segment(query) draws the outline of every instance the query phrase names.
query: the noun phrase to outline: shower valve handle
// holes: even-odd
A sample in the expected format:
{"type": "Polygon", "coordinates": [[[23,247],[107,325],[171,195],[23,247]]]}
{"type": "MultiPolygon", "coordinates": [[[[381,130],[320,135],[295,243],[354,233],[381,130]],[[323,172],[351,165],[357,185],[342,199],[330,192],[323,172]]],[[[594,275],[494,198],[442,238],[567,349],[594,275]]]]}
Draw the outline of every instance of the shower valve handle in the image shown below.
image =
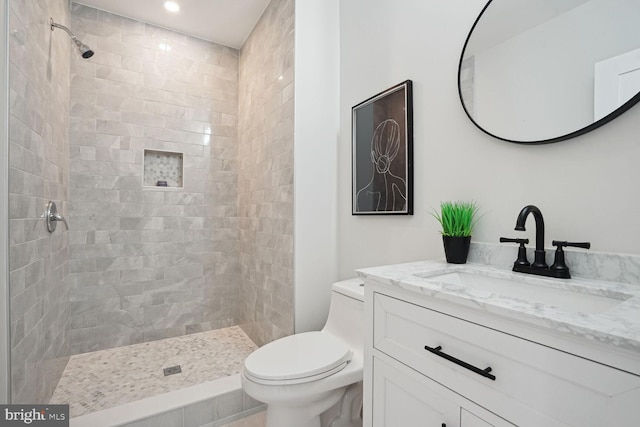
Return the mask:
{"type": "Polygon", "coordinates": [[[67,222],[63,216],[59,213],[58,213],[54,215],[53,216],[51,219],[53,221],[59,221],[63,222],[67,230],[69,230],[69,227],[67,222]]]}
{"type": "Polygon", "coordinates": [[[64,217],[58,212],[55,202],[50,201],[47,206],[45,214],[45,219],[47,224],[47,228],[49,232],[54,232],[57,226],[57,222],[63,222],[67,230],[69,230],[68,224],[64,217]]]}

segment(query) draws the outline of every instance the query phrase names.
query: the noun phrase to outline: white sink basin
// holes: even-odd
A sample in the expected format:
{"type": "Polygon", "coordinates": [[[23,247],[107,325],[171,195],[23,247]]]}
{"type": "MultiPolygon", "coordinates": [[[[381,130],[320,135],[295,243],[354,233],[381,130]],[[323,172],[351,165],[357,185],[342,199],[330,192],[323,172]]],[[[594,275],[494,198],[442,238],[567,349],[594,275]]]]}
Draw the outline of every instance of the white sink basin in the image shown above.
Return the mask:
{"type": "Polygon", "coordinates": [[[481,293],[488,298],[492,295],[522,300],[532,304],[539,304],[556,307],[566,311],[593,314],[605,311],[632,297],[632,295],[616,292],[605,295],[597,293],[598,289],[567,282],[561,282],[557,280],[533,277],[509,277],[509,273],[502,277],[495,277],[499,274],[489,274],[485,272],[472,270],[460,270],[452,272],[434,272],[418,274],[418,276],[435,283],[463,288],[477,296],[481,293]]]}

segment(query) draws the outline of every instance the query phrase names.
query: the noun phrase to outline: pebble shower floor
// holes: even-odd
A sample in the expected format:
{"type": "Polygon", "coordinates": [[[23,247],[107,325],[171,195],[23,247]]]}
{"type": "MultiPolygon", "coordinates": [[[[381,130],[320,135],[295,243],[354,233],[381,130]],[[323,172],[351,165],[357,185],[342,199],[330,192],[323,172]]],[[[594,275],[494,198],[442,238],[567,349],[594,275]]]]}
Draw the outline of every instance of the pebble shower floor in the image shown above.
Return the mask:
{"type": "Polygon", "coordinates": [[[245,358],[257,347],[238,326],[234,326],[195,334],[76,355],[71,357],[51,400],[51,404],[69,404],[71,418],[152,396],[239,373],[245,358]],[[181,373],[165,376],[163,369],[180,365],[181,373]]]}

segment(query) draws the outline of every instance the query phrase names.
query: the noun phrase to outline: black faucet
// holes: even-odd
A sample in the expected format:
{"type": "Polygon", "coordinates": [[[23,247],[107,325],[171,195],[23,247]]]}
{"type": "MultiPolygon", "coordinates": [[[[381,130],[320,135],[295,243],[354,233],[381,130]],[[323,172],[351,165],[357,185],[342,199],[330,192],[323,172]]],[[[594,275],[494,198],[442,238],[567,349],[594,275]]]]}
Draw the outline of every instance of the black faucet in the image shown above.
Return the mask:
{"type": "Polygon", "coordinates": [[[512,271],[558,278],[571,278],[570,273],[568,268],[565,263],[563,247],[572,246],[586,249],[590,248],[590,242],[580,242],[552,241],[553,245],[557,247],[554,264],[550,267],[546,264],[545,259],[546,255],[544,247],[544,220],[541,211],[536,206],[528,205],[521,210],[517,218],[515,230],[520,231],[525,231],[525,223],[529,214],[533,214],[536,225],[536,243],[534,264],[529,264],[527,258],[525,244],[528,243],[528,239],[505,238],[503,237],[499,238],[501,242],[510,242],[519,244],[518,258],[514,263],[512,271]]]}
{"type": "Polygon", "coordinates": [[[525,223],[527,218],[530,213],[534,216],[536,227],[536,246],[534,254],[534,261],[531,267],[534,268],[547,269],[548,267],[545,260],[544,239],[545,230],[544,225],[544,220],[541,211],[535,205],[527,205],[519,213],[516,223],[515,230],[520,231],[525,231],[525,223]]]}

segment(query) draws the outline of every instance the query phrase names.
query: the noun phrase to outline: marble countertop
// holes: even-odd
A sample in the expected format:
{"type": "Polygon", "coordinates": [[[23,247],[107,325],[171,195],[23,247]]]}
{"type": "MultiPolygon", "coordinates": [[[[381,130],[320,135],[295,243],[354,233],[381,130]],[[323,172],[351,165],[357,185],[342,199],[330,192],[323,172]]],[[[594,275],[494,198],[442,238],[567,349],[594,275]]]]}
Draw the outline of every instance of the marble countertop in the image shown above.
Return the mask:
{"type": "Polygon", "coordinates": [[[399,288],[432,298],[448,301],[557,331],[570,334],[631,351],[640,355],[640,284],[631,284],[581,279],[555,279],[513,272],[483,264],[468,263],[463,265],[448,264],[442,260],[434,260],[362,269],[357,270],[357,274],[364,279],[383,285],[399,288]],[[438,278],[440,274],[466,271],[486,277],[500,278],[524,283],[518,296],[499,288],[489,290],[443,281],[438,278]],[[577,305],[572,302],[572,291],[581,294],[576,296],[577,305]],[[559,297],[559,303],[555,304],[555,296],[559,297]],[[549,293],[544,292],[547,286],[549,293]]]}

